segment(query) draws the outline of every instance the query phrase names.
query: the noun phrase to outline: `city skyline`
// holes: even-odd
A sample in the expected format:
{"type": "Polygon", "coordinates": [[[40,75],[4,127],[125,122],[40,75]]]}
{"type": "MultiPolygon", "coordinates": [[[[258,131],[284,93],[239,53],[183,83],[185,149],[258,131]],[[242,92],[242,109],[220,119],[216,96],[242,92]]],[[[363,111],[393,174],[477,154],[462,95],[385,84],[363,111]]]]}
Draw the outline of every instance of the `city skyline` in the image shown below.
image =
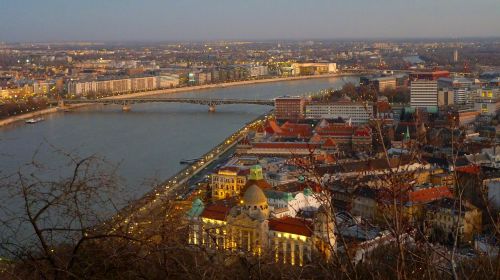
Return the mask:
{"type": "Polygon", "coordinates": [[[0,279],[406,279],[500,279],[500,28],[500,0],[202,0],[16,0],[0,0],[0,237],[0,279]]]}
{"type": "Polygon", "coordinates": [[[365,0],[349,1],[328,1],[318,0],[312,5],[298,1],[264,1],[240,2],[228,1],[206,2],[193,0],[171,3],[155,0],[143,2],[130,0],[124,1],[111,0],[104,3],[92,0],[77,3],[57,0],[45,2],[27,0],[2,3],[3,8],[0,12],[0,41],[13,42],[84,41],[189,41],[212,40],[254,40],[335,39],[388,38],[440,38],[495,37],[500,36],[497,13],[500,9],[500,2],[492,0],[484,0],[472,2],[462,0],[420,1],[402,1],[386,0],[373,2],[365,0]]]}

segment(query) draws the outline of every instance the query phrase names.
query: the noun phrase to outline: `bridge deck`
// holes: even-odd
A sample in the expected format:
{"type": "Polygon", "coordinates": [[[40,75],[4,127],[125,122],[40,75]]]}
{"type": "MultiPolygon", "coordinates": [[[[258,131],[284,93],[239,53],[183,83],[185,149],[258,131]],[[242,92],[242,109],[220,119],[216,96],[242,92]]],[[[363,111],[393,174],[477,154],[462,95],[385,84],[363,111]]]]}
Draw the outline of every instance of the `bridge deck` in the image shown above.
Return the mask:
{"type": "Polygon", "coordinates": [[[274,100],[263,100],[241,99],[222,99],[190,98],[130,98],[108,99],[102,98],[104,99],[67,99],[63,100],[64,103],[71,104],[87,103],[110,104],[123,104],[146,103],[154,102],[173,103],[184,103],[206,105],[212,106],[216,105],[229,104],[244,104],[263,105],[274,106],[274,100]]]}

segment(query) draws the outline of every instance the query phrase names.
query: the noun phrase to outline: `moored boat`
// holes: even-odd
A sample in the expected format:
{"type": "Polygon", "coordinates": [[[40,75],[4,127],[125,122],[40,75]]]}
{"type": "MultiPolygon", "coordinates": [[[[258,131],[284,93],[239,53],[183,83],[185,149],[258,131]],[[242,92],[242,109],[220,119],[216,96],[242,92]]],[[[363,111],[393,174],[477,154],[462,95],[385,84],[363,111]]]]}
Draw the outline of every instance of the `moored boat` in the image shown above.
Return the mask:
{"type": "Polygon", "coordinates": [[[36,117],[38,118],[32,118],[25,121],[25,123],[30,124],[38,123],[39,122],[44,120],[44,118],[40,117],[36,117]]]}

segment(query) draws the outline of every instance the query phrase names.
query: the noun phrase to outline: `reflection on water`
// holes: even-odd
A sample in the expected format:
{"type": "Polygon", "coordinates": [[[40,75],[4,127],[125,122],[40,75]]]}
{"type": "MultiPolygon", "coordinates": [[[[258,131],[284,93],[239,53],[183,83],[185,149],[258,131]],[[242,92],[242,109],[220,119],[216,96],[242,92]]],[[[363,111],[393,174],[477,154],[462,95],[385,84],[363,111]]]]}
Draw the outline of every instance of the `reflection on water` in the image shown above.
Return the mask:
{"type": "MultiPolygon", "coordinates": [[[[65,172],[64,164],[50,146],[83,156],[98,154],[110,161],[119,164],[119,174],[123,179],[126,190],[133,196],[139,196],[148,191],[149,186],[141,186],[143,182],[156,178],[160,180],[165,179],[182,168],[179,162],[184,159],[197,158],[252,119],[269,110],[270,106],[246,105],[218,105],[216,113],[209,113],[206,106],[189,104],[157,103],[148,104],[133,104],[131,112],[123,113],[120,106],[94,106],[80,109],[73,112],[48,115],[45,121],[32,125],[21,123],[6,127],[0,128],[0,169],[3,174],[9,174],[18,169],[22,164],[30,161],[34,153],[38,150],[37,159],[52,166],[59,172],[65,172]]],[[[183,97],[269,99],[283,95],[299,95],[332,87],[337,88],[347,81],[357,82],[357,78],[331,78],[271,83],[172,94],[171,97],[183,97]]]]}

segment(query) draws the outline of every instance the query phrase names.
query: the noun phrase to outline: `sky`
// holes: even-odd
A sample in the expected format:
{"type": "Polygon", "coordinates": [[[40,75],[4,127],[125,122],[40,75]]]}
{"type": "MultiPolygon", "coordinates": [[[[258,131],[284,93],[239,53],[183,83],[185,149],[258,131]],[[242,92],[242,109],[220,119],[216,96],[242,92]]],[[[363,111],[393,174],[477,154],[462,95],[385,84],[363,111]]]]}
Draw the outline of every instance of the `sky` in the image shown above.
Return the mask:
{"type": "Polygon", "coordinates": [[[500,37],[500,0],[234,0],[35,0],[0,0],[0,42],[100,41],[183,41],[228,40],[318,39],[369,38],[427,38],[500,37]]]}

